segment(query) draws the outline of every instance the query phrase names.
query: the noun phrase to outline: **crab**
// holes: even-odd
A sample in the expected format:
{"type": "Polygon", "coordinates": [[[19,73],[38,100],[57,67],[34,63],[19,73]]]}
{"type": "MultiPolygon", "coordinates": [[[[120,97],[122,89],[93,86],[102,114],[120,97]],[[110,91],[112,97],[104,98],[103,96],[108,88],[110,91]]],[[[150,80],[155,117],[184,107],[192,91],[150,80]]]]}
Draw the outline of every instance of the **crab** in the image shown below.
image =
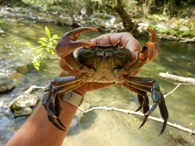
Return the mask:
{"type": "Polygon", "coordinates": [[[160,111],[161,115],[164,120],[163,125],[161,129],[160,134],[161,135],[165,129],[167,123],[168,117],[168,112],[163,95],[158,84],[154,79],[150,78],[137,77],[132,75],[135,72],[141,68],[145,64],[156,57],[159,52],[159,47],[156,38],[156,34],[152,28],[146,28],[151,34],[151,39],[148,43],[147,41],[146,44],[137,55],[135,60],[130,63],[131,55],[131,51],[123,47],[119,47],[119,43],[112,46],[99,46],[92,42],[77,41],[78,36],[82,33],[90,31],[97,32],[97,29],[92,27],[81,27],[66,33],[57,45],[56,50],[57,54],[61,57],[61,59],[66,61],[72,70],[73,70],[79,74],[70,76],[58,77],[52,80],[49,85],[46,89],[44,93],[42,103],[44,107],[48,114],[48,118],[51,123],[61,130],[66,130],[66,128],[61,121],[59,117],[61,111],[60,104],[60,96],[64,94],[69,91],[74,90],[78,88],[84,84],[88,82],[99,83],[108,83],[117,84],[126,88],[131,91],[135,92],[137,95],[138,101],[140,105],[136,112],[143,108],[143,113],[145,117],[140,127],[141,128],[145,123],[149,115],[159,106],[160,111]],[[149,101],[147,93],[151,93],[153,104],[149,108],[149,101]],[[78,47],[77,57],[74,56],[73,53],[78,47]],[[54,96],[55,102],[53,102],[52,98],[54,96]]]}

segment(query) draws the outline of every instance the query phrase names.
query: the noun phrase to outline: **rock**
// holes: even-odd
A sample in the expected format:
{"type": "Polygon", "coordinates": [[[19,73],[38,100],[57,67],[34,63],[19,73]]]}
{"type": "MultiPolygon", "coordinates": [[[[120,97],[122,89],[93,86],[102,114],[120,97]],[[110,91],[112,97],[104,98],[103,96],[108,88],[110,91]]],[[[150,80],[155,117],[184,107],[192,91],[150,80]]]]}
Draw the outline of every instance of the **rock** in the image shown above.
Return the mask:
{"type": "Polygon", "coordinates": [[[195,43],[195,37],[194,37],[190,39],[184,39],[184,38],[180,40],[180,42],[185,43],[195,43]]]}
{"type": "Polygon", "coordinates": [[[27,116],[32,113],[34,106],[35,108],[39,101],[40,100],[38,96],[34,94],[23,93],[22,95],[18,96],[15,100],[11,102],[9,106],[11,110],[14,115],[14,117],[27,116]]]}
{"type": "Polygon", "coordinates": [[[9,76],[14,82],[17,87],[18,84],[22,84],[24,82],[25,78],[25,76],[23,74],[15,72],[16,73],[14,73],[10,75],[9,76]]]}
{"type": "Polygon", "coordinates": [[[28,64],[24,64],[20,66],[17,66],[16,69],[17,73],[21,73],[21,74],[25,75],[30,72],[36,70],[34,67],[33,63],[26,63],[28,64]]]}
{"type": "Polygon", "coordinates": [[[23,66],[18,66],[16,69],[17,72],[25,75],[26,74],[30,71],[29,70],[27,66],[25,65],[23,66]]]}
{"type": "Polygon", "coordinates": [[[0,29],[0,35],[2,36],[6,34],[6,33],[1,27],[0,29]]]}
{"type": "Polygon", "coordinates": [[[7,76],[3,74],[0,74],[0,93],[3,93],[8,92],[14,88],[15,86],[13,81],[7,76]]]}
{"type": "Polygon", "coordinates": [[[31,114],[33,110],[29,107],[24,107],[26,108],[22,108],[19,110],[15,110],[14,113],[14,117],[16,117],[27,116],[31,114]]]}

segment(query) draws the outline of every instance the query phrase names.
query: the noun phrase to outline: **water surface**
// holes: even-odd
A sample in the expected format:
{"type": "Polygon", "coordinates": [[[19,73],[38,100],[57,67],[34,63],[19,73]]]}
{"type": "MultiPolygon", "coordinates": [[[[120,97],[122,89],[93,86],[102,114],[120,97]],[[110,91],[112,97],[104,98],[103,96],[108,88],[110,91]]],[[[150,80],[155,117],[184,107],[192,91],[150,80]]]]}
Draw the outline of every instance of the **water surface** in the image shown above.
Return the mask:
{"type": "MultiPolygon", "coordinates": [[[[151,120],[148,120],[142,129],[138,129],[144,117],[142,117],[111,111],[99,110],[101,111],[92,111],[83,116],[79,111],[78,115],[80,122],[69,134],[69,135],[64,142],[64,145],[77,146],[104,146],[108,145],[113,146],[127,146],[131,145],[138,146],[147,146],[156,145],[160,146],[169,145],[195,145],[194,138],[187,133],[181,131],[168,126],[162,136],[158,137],[162,124],[151,120]]],[[[13,20],[9,22],[5,20],[1,26],[1,27],[6,33],[0,37],[0,72],[12,75],[16,84],[16,88],[10,93],[0,95],[0,100],[5,103],[15,98],[29,87],[32,85],[45,86],[48,84],[51,79],[57,76],[60,70],[58,66],[58,56],[52,56],[42,68],[40,72],[32,68],[24,74],[19,73],[15,70],[18,66],[22,66],[31,62],[30,55],[28,52],[28,47],[23,44],[25,42],[31,42],[35,47],[37,44],[37,39],[40,37],[45,36],[43,27],[48,26],[52,33],[62,36],[67,31],[72,29],[71,27],[59,26],[41,23],[38,24],[30,22],[18,22],[13,20]]],[[[177,42],[165,41],[159,40],[161,51],[158,58],[144,66],[138,75],[141,77],[154,77],[159,84],[164,95],[171,91],[176,86],[175,82],[160,77],[158,72],[168,72],[177,75],[189,77],[194,77],[195,71],[195,46],[192,44],[184,44],[177,42]]],[[[166,98],[166,103],[170,114],[169,121],[173,123],[176,123],[188,128],[195,130],[195,86],[182,85],[172,94],[166,98]]],[[[81,108],[85,108],[91,106],[102,106],[115,107],[132,110],[137,109],[139,105],[135,94],[122,87],[115,86],[88,93],[85,97],[85,100],[81,108]]],[[[23,123],[24,119],[15,119],[7,117],[2,111],[0,118],[1,123],[5,123],[0,125],[0,143],[4,144],[12,135],[17,128],[23,123]]],[[[99,33],[87,33],[81,36],[82,39],[89,39],[101,34],[99,33]]],[[[152,115],[161,118],[160,113],[157,108],[152,115]]],[[[143,45],[148,39],[146,38],[138,39],[143,45]]],[[[152,103],[151,98],[150,99],[150,103],[152,103]]]]}

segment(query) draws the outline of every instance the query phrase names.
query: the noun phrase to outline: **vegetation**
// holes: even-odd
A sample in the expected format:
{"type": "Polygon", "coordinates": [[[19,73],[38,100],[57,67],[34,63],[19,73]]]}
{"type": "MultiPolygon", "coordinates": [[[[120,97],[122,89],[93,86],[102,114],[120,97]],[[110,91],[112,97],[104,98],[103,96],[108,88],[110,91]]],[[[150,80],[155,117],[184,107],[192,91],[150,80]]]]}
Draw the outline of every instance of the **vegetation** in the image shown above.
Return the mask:
{"type": "MultiPolygon", "coordinates": [[[[162,1],[156,0],[40,0],[11,0],[9,1],[0,1],[0,5],[15,6],[30,7],[34,9],[52,14],[58,17],[64,16],[68,16],[72,19],[71,21],[73,25],[77,23],[75,19],[82,15],[89,16],[95,13],[109,14],[114,15],[120,17],[123,24],[125,30],[130,31],[136,29],[137,23],[145,21],[150,25],[156,26],[157,22],[164,23],[161,25],[165,25],[170,29],[158,28],[157,29],[159,33],[170,34],[174,36],[181,37],[189,37],[187,38],[195,37],[195,33],[190,30],[193,30],[195,25],[194,16],[195,5],[195,1],[191,0],[160,0],[162,1]],[[184,27],[188,27],[188,30],[180,30],[184,27]],[[176,28],[173,24],[177,25],[176,28]],[[191,21],[185,21],[187,20],[193,20],[191,21]]],[[[100,17],[107,15],[101,15],[100,17]]]]}
{"type": "MultiPolygon", "coordinates": [[[[58,40],[59,40],[59,38],[56,34],[52,35],[51,34],[51,33],[48,27],[45,27],[45,29],[46,37],[43,37],[39,38],[38,42],[40,45],[33,49],[34,48],[30,48],[34,50],[32,52],[33,58],[33,62],[34,66],[38,71],[40,68],[40,66],[43,59],[47,58],[49,54],[54,54],[54,50],[58,40]]],[[[31,43],[27,42],[26,44],[30,47],[32,46],[31,43]]]]}
{"type": "MultiPolygon", "coordinates": [[[[81,17],[79,16],[89,16],[97,13],[103,15],[98,15],[101,19],[106,20],[109,14],[120,17],[120,20],[116,21],[121,21],[126,31],[132,31],[137,29],[137,23],[143,22],[154,28],[159,33],[183,38],[191,38],[195,37],[195,33],[194,30],[195,26],[194,15],[195,5],[195,1],[191,0],[134,0],[11,0],[9,1],[0,1],[0,5],[14,7],[18,6],[31,8],[35,10],[51,14],[58,18],[62,16],[67,16],[72,19],[71,21],[73,25],[77,24],[76,19],[81,17]],[[161,27],[157,26],[159,23],[161,27]]],[[[47,53],[54,53],[55,46],[59,37],[56,35],[51,36],[50,30],[46,27],[45,29],[46,37],[39,38],[38,43],[41,45],[34,49],[33,54],[34,57],[33,62],[36,69],[39,69],[41,61],[47,56],[47,53]]],[[[26,44],[31,45],[30,42],[26,44]]]]}
{"type": "MultiPolygon", "coordinates": [[[[188,17],[192,15],[193,15],[193,10],[195,3],[195,1],[191,0],[160,0],[162,1],[156,0],[65,0],[67,1],[61,0],[12,0],[8,2],[4,2],[4,5],[5,4],[9,4],[11,3],[12,5],[17,4],[18,6],[19,2],[22,6],[29,6],[40,9],[40,10],[51,11],[67,12],[72,13],[78,11],[83,8],[87,8],[89,12],[98,10],[103,11],[107,11],[105,12],[110,13],[110,10],[106,9],[107,5],[114,4],[112,7],[115,7],[116,5],[120,6],[120,5],[124,7],[127,11],[128,12],[132,12],[134,16],[135,15],[150,14],[162,14],[162,13],[171,17],[176,17],[174,16],[181,17],[188,17]]],[[[0,2],[0,4],[3,3],[3,2],[0,2]]]]}

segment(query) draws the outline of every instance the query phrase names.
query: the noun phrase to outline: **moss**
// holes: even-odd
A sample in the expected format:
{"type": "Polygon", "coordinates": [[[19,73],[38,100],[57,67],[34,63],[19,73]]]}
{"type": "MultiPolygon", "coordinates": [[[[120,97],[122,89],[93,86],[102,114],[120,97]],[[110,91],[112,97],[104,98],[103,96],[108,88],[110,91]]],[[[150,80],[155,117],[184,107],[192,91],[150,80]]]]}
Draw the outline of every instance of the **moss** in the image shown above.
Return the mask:
{"type": "Polygon", "coordinates": [[[165,29],[161,28],[156,30],[158,31],[156,32],[163,34],[170,35],[178,37],[187,38],[191,38],[195,37],[195,31],[191,30],[181,30],[178,28],[169,28],[165,29]]]}
{"type": "Polygon", "coordinates": [[[179,34],[180,37],[187,38],[191,38],[195,37],[195,31],[193,31],[187,30],[189,31],[184,31],[179,34]]]}

